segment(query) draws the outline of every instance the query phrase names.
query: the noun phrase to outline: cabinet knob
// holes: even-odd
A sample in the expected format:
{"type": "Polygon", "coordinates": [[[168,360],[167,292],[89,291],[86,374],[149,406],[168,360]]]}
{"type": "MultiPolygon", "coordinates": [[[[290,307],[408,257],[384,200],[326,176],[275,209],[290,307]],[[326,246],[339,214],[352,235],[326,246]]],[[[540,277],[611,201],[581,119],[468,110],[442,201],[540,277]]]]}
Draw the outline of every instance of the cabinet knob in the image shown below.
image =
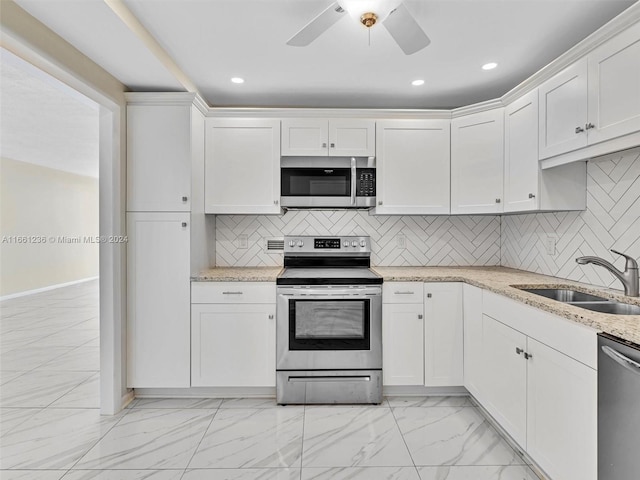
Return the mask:
{"type": "Polygon", "coordinates": [[[421,314],[419,314],[418,317],[418,319],[423,319],[423,315],[421,314]]]}
{"type": "Polygon", "coordinates": [[[274,205],[278,205],[279,203],[279,201],[278,200],[274,200],[274,205]]]}
{"type": "Polygon", "coordinates": [[[322,148],[326,148],[327,147],[327,143],[322,143],[322,148]]]}
{"type": "Polygon", "coordinates": [[[335,148],[335,143],[331,143],[330,146],[331,148],[335,148]]]}
{"type": "Polygon", "coordinates": [[[383,205],[383,202],[382,201],[378,201],[378,205],[383,205]]]}
{"type": "Polygon", "coordinates": [[[595,125],[591,123],[587,123],[585,126],[585,129],[588,130],[595,128],[595,125]]]}
{"type": "Polygon", "coordinates": [[[531,199],[535,198],[535,195],[533,193],[529,193],[528,198],[531,199]]]}
{"type": "Polygon", "coordinates": [[[269,314],[268,317],[270,320],[274,319],[274,315],[273,314],[269,314]]]}
{"type": "Polygon", "coordinates": [[[501,203],[501,199],[500,198],[496,198],[495,202],[496,204],[500,204],[501,203]]]}
{"type": "Polygon", "coordinates": [[[427,298],[432,298],[432,294],[431,293],[427,293],[427,298]]]}
{"type": "Polygon", "coordinates": [[[524,354],[524,358],[527,360],[533,357],[533,355],[529,353],[525,352],[524,354]]]}
{"type": "Polygon", "coordinates": [[[182,202],[186,202],[188,201],[188,197],[187,196],[183,196],[182,198],[182,202]]]}
{"type": "Polygon", "coordinates": [[[183,227],[187,227],[187,222],[182,222],[181,226],[183,227]]]}
{"type": "Polygon", "coordinates": [[[521,355],[519,354],[523,353],[524,350],[520,348],[516,347],[515,352],[516,350],[516,354],[521,355]]]}
{"type": "Polygon", "coordinates": [[[583,128],[578,126],[578,127],[575,128],[575,133],[577,134],[581,133],[585,131],[583,128]]]}

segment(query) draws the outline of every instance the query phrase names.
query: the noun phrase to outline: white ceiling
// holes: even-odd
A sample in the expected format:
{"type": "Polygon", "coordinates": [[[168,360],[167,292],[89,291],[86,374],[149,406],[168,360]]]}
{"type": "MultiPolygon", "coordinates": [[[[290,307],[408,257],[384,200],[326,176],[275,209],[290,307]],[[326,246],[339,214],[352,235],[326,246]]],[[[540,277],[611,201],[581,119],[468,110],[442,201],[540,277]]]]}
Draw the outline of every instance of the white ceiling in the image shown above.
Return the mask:
{"type": "MultiPolygon", "coordinates": [[[[330,4],[332,0],[122,0],[195,85],[211,106],[271,106],[441,108],[455,107],[495,98],[502,95],[631,5],[635,0],[405,0],[405,4],[431,39],[431,45],[414,55],[405,56],[384,28],[373,27],[369,47],[367,31],[346,15],[308,47],[288,47],[285,41],[330,4]],[[491,61],[500,64],[494,71],[483,71],[480,66],[491,61]],[[232,84],[229,79],[235,75],[247,79],[243,85],[232,84]],[[409,82],[418,78],[426,80],[422,87],[412,87],[409,82]]],[[[103,0],[15,0],[25,9],[134,90],[179,90],[180,85],[135,35],[124,25],[103,0]]]]}
{"type": "Polygon", "coordinates": [[[99,112],[98,105],[52,77],[44,73],[5,50],[0,48],[0,155],[4,158],[35,164],[80,175],[98,177],[99,163],[99,112]]]}

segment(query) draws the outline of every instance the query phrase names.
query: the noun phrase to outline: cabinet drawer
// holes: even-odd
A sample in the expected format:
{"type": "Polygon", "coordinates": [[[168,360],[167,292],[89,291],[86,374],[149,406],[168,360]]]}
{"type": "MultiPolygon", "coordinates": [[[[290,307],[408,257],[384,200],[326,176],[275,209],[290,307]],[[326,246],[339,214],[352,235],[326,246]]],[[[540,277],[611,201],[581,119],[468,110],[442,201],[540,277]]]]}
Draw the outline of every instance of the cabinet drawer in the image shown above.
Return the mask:
{"type": "Polygon", "coordinates": [[[222,304],[226,303],[243,304],[267,304],[276,302],[276,288],[274,283],[266,282],[193,282],[191,289],[191,303],[213,303],[222,304]]]}
{"type": "Polygon", "coordinates": [[[405,304],[416,303],[423,303],[423,282],[390,282],[383,284],[383,303],[401,303],[405,304]]]}

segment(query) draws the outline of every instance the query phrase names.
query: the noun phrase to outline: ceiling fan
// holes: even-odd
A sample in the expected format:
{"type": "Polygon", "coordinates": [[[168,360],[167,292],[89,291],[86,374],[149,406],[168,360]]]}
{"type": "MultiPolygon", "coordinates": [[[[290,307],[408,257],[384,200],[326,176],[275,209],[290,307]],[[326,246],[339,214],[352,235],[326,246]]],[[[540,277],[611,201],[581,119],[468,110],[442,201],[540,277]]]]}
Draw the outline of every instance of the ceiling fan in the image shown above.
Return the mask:
{"type": "Polygon", "coordinates": [[[312,20],[297,33],[287,41],[287,45],[294,46],[307,46],[339,20],[347,14],[369,29],[379,23],[383,25],[406,55],[410,55],[424,48],[430,44],[430,40],[401,0],[337,0],[312,20]]]}

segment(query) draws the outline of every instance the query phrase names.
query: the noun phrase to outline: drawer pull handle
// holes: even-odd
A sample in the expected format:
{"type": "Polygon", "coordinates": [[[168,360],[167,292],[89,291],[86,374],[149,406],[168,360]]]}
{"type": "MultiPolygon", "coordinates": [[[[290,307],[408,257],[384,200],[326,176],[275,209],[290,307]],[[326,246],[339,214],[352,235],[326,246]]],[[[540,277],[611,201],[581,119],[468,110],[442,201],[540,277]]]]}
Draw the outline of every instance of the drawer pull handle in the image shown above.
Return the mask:
{"type": "Polygon", "coordinates": [[[416,292],[408,291],[396,291],[395,290],[394,295],[412,295],[416,292]]]}
{"type": "Polygon", "coordinates": [[[241,291],[224,291],[223,294],[226,295],[240,295],[244,293],[241,291]]]}

